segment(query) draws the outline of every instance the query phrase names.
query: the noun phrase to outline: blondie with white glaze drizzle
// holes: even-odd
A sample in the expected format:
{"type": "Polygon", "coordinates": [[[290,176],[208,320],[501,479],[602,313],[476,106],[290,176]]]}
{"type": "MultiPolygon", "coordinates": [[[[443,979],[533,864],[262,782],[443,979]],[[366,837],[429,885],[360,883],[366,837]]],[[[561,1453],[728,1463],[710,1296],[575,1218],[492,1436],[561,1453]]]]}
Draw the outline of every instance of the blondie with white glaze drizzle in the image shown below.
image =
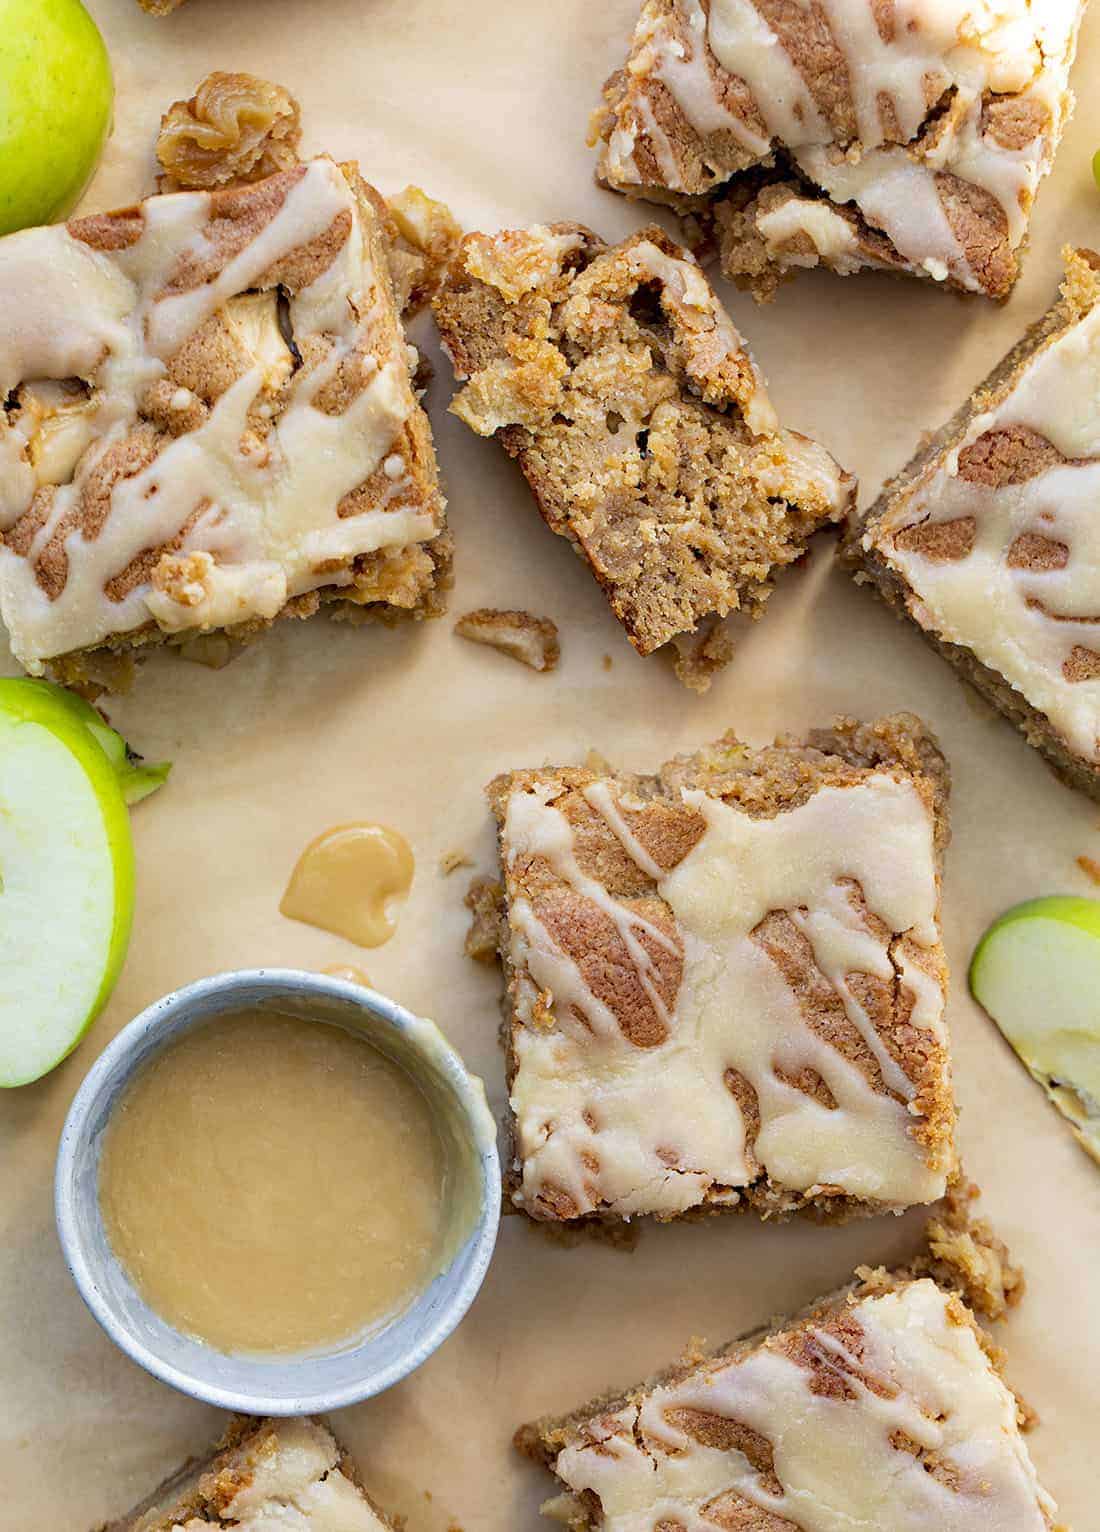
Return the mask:
{"type": "MultiPolygon", "coordinates": [[[[585,558],[635,648],[644,655],[693,633],[705,640],[716,622],[734,611],[759,616],[779,572],[802,557],[815,531],[842,518],[854,495],[854,482],[820,445],[780,425],[759,370],[697,262],[658,228],[645,229],[613,248],[577,224],[469,235],[433,308],[462,388],[451,407],[478,435],[495,436],[520,463],[545,521],[585,558]]],[[[706,672],[682,659],[677,671],[686,684],[706,685],[706,672]]]]}
{"type": "Polygon", "coordinates": [[[346,1454],[321,1422],[310,1418],[256,1419],[238,1417],[208,1459],[187,1464],[124,1517],[101,1528],[97,1532],[210,1532],[211,1528],[232,1528],[239,1532],[371,1532],[392,1532],[392,1525],[366,1495],[346,1454]]]}
{"type": "Polygon", "coordinates": [[[322,597],[363,609],[424,610],[447,547],[431,434],[412,385],[410,353],[399,325],[375,203],[355,168],[319,158],[251,185],[154,197],[131,209],[18,233],[0,241],[0,327],[5,335],[0,392],[8,402],[0,424],[0,608],[17,658],[34,675],[76,654],[229,627],[244,631],[286,613],[307,616],[322,597]]]}
{"type": "Polygon", "coordinates": [[[852,521],[846,541],[846,556],[860,580],[868,580],[1035,743],[1069,781],[1100,798],[1100,419],[1100,256],[1070,249],[1062,298],[944,430],[887,489],[862,522],[852,521]]]}
{"type": "Polygon", "coordinates": [[[514,1148],[511,1200],[539,1220],[618,1219],[747,1206],[771,1216],[811,1205],[834,1215],[934,1202],[955,1172],[949,1059],[943,1012],[946,970],[937,927],[945,787],[943,760],[918,721],[901,717],[873,725],[844,724],[809,741],[754,753],[730,738],[647,779],[569,768],[510,773],[489,789],[500,830],[507,919],[500,945],[510,985],[509,1072],[514,1148]]]}
{"type": "Polygon", "coordinates": [[[799,1321],[675,1371],[618,1397],[594,1402],[563,1420],[540,1422],[519,1432],[516,1445],[553,1471],[566,1492],[543,1507],[545,1513],[584,1532],[839,1532],[1049,1532],[1057,1507],[1039,1483],[1021,1435],[1022,1409],[998,1372],[988,1344],[965,1305],[927,1278],[895,1280],[877,1272],[863,1285],[822,1304],[799,1321]]]}
{"type": "Polygon", "coordinates": [[[646,0],[627,65],[608,82],[596,129],[601,142],[601,176],[615,189],[692,209],[711,227],[728,274],[768,299],[782,274],[821,263],[844,275],[865,266],[902,271],[1001,299],[1012,289],[1037,187],[1049,168],[1073,103],[1067,84],[1085,0],[817,0],[793,6],[784,0],[646,0]]]}

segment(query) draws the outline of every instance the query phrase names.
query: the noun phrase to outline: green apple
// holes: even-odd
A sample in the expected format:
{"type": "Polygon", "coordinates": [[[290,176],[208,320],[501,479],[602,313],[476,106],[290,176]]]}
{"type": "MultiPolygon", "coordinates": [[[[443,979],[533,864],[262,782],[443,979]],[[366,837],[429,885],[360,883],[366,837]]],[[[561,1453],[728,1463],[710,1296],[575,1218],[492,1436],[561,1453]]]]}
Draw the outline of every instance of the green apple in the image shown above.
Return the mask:
{"type": "Polygon", "coordinates": [[[29,685],[12,695],[9,687],[0,710],[0,1086],[18,1086],[40,1078],[72,1050],[103,1006],[119,974],[128,944],[134,901],[134,860],[127,807],[112,764],[89,730],[48,695],[29,685]]]}
{"type": "Polygon", "coordinates": [[[166,762],[148,766],[130,749],[122,735],[109,726],[95,708],[76,694],[47,681],[30,678],[0,679],[0,709],[12,705],[18,710],[25,705],[20,699],[35,695],[38,707],[53,706],[59,708],[75,723],[88,729],[111,763],[127,804],[132,805],[143,800],[165,783],[172,766],[166,762]]]}
{"type": "Polygon", "coordinates": [[[1082,1146],[1100,1163],[1100,901],[1080,897],[1060,896],[1037,899],[1014,907],[996,921],[978,944],[969,973],[970,989],[1055,1105],[1068,1118],[1082,1146]]]}
{"type": "Polygon", "coordinates": [[[98,163],[111,123],[113,84],[107,51],[96,25],[79,0],[0,0],[0,234],[64,218],[74,207],[98,163]]]}

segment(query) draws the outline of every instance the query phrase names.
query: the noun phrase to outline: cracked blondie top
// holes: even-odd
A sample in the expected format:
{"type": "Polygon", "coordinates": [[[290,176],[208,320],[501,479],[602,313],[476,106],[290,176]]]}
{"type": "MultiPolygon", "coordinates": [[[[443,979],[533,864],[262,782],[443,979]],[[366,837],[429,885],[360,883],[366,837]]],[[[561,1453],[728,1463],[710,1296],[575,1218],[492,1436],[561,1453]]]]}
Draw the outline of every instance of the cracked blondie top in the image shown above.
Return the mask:
{"type": "Polygon", "coordinates": [[[824,1303],[797,1322],[675,1370],[619,1397],[595,1401],[564,1420],[541,1422],[520,1431],[516,1445],[554,1472],[564,1491],[542,1509],[579,1532],[839,1532],[1046,1532],[1055,1525],[1056,1505],[1040,1485],[1021,1434],[1023,1409],[1000,1375],[989,1343],[962,1302],[927,1278],[894,1281],[876,1272],[854,1290],[824,1303]]]}
{"type": "Polygon", "coordinates": [[[1061,301],[976,394],[930,449],[924,449],[848,536],[847,552],[863,579],[872,578],[881,590],[1078,785],[1100,797],[1100,257],[1089,251],[1069,250],[1061,301]]]}
{"type": "Polygon", "coordinates": [[[506,910],[499,940],[508,980],[508,1047],[514,1159],[509,1189],[515,1205],[538,1220],[673,1218],[694,1210],[749,1207],[768,1217],[812,1205],[835,1216],[932,1202],[942,1195],[955,1167],[950,1069],[943,1013],[947,973],[938,928],[940,855],[946,835],[946,768],[920,721],[903,715],[865,726],[842,720],[833,730],[754,752],[731,736],[646,778],[584,767],[517,771],[495,780],[488,792],[499,824],[506,910]]]}
{"type": "Polygon", "coordinates": [[[518,460],[547,523],[585,558],[636,650],[645,655],[736,610],[759,616],[779,570],[802,557],[813,531],[842,517],[853,498],[854,482],[816,442],[781,428],[758,369],[696,261],[657,228],[645,229],[614,248],[576,224],[467,236],[435,305],[436,319],[462,388],[451,408],[475,433],[495,437],[518,460]]]}
{"type": "Polygon", "coordinates": [[[151,1497],[122,1518],[102,1528],[98,1532],[209,1532],[210,1528],[233,1528],[237,1532],[352,1532],[392,1532],[392,1524],[384,1518],[357,1483],[354,1469],[327,1428],[313,1419],[254,1419],[239,1417],[207,1460],[189,1463],[158,1488],[151,1497]]]}
{"type": "Polygon", "coordinates": [[[600,175],[610,187],[693,211],[719,248],[725,273],[767,300],[784,274],[821,264],[846,275],[866,266],[904,272],[1001,300],[1012,290],[1039,180],[1048,172],[1073,104],[1068,82],[1084,0],[858,0],[646,0],[625,68],[609,80],[594,130],[601,142],[600,175]]]}
{"type": "Polygon", "coordinates": [[[16,657],[32,675],[77,652],[177,638],[212,629],[260,627],[281,614],[308,616],[322,596],[351,610],[421,611],[429,600],[448,546],[430,429],[411,382],[417,359],[401,333],[375,199],[355,168],[320,158],[248,185],[152,197],[133,208],[14,234],[0,241],[0,326],[6,339],[0,364],[0,608],[16,657]]]}

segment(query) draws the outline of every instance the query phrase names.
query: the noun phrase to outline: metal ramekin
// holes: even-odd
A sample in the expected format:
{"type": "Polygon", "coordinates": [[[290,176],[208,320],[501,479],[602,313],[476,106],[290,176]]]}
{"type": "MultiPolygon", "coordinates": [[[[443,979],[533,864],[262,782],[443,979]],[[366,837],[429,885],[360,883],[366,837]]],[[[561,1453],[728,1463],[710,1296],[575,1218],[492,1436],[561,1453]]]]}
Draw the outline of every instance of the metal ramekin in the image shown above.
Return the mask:
{"type": "Polygon", "coordinates": [[[55,1178],[56,1221],[64,1257],[85,1303],[113,1342],[151,1374],[189,1395],[225,1409],[255,1415],[300,1415],[345,1407],[380,1393],[417,1369],[454,1329],[478,1293],[494,1248],[500,1214],[500,1174],[494,1127],[480,1080],[470,1074],[437,1029],[374,991],[339,979],[303,971],[258,969],[229,973],[199,981],[156,1002],[121,1031],[96,1060],[74,1098],[61,1135],[55,1178]],[[356,1029],[412,1073],[429,1095],[449,1158],[448,1208],[476,1210],[474,1225],[444,1269],[401,1315],[364,1339],[320,1354],[263,1357],[227,1355],[172,1328],[142,1300],[111,1248],[100,1216],[98,1170],[103,1134],[114,1105],[137,1068],[170,1041],[195,1024],[245,1008],[269,1009],[356,1029]]]}

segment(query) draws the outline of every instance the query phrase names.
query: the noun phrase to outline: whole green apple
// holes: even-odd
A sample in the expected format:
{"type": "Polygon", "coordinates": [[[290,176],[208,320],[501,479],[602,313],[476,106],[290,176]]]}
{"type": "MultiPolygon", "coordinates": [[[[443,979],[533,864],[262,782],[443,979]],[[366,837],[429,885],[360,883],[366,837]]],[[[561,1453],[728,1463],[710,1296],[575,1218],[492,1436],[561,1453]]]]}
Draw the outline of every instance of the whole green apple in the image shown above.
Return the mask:
{"type": "Polygon", "coordinates": [[[107,50],[96,25],[79,0],[0,0],[0,234],[61,219],[73,209],[96,167],[111,124],[113,85],[107,50]]]}

